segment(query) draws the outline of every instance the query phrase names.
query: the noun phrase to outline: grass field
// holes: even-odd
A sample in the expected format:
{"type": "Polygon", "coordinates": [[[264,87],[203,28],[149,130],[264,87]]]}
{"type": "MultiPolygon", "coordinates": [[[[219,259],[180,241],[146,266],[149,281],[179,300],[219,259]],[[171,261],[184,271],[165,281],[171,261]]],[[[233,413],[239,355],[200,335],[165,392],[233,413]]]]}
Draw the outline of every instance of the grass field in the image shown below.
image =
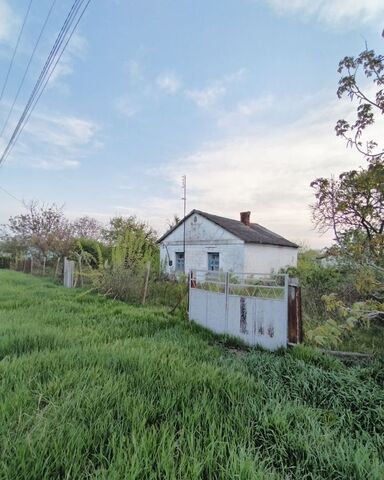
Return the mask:
{"type": "Polygon", "coordinates": [[[286,353],[273,354],[257,351],[235,354],[213,335],[167,314],[164,310],[133,307],[82,291],[66,290],[47,281],[8,271],[0,272],[0,479],[141,479],[208,479],[384,479],[384,365],[378,362],[364,366],[347,367],[337,361],[302,348],[286,353]]]}

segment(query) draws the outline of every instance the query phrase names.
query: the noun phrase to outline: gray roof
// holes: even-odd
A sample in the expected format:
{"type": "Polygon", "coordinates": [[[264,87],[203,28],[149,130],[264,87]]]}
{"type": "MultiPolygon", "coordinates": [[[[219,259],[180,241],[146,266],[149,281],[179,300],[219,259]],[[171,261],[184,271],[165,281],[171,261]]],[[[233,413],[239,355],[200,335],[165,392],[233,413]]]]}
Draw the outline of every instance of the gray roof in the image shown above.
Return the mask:
{"type": "Polygon", "coordinates": [[[196,213],[206,218],[247,243],[263,244],[298,248],[298,245],[256,223],[252,223],[248,226],[243,224],[241,221],[215,215],[198,210],[193,210],[175,226],[166,232],[158,241],[159,243],[163,240],[179,226],[191,216],[196,213]]]}

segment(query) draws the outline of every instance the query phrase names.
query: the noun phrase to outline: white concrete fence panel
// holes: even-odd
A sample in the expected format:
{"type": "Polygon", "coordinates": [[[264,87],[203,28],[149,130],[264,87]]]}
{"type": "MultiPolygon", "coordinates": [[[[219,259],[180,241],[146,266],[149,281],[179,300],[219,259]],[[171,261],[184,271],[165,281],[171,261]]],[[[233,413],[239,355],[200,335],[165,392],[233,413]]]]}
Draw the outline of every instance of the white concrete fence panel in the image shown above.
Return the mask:
{"type": "Polygon", "coordinates": [[[239,338],[247,344],[254,346],[258,345],[269,350],[273,350],[287,346],[288,338],[288,277],[284,275],[275,275],[237,274],[231,273],[191,271],[189,278],[189,319],[219,334],[227,334],[239,338]]]}

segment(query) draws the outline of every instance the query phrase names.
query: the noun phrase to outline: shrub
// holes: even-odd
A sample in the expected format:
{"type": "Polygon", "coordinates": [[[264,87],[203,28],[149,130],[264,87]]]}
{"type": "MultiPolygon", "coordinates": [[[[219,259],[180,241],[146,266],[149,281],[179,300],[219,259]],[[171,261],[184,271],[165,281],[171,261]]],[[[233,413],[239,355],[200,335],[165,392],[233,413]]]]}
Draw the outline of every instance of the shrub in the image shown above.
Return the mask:
{"type": "Polygon", "coordinates": [[[9,256],[4,256],[0,255],[0,269],[9,269],[10,267],[11,261],[11,257],[9,256]]]}
{"type": "Polygon", "coordinates": [[[103,263],[102,244],[94,239],[86,238],[79,238],[76,242],[74,249],[74,253],[82,256],[87,259],[87,262],[90,267],[95,269],[102,265],[103,263]]]}

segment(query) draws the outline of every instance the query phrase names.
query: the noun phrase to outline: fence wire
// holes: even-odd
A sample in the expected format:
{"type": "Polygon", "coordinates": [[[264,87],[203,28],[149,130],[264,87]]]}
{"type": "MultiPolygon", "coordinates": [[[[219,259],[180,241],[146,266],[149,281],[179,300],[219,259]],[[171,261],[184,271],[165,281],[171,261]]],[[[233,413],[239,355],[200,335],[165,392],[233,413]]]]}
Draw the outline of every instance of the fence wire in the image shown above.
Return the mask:
{"type": "Polygon", "coordinates": [[[232,295],[273,299],[284,299],[286,275],[282,274],[271,274],[241,273],[214,271],[192,270],[190,276],[191,287],[203,290],[232,295]]]}

